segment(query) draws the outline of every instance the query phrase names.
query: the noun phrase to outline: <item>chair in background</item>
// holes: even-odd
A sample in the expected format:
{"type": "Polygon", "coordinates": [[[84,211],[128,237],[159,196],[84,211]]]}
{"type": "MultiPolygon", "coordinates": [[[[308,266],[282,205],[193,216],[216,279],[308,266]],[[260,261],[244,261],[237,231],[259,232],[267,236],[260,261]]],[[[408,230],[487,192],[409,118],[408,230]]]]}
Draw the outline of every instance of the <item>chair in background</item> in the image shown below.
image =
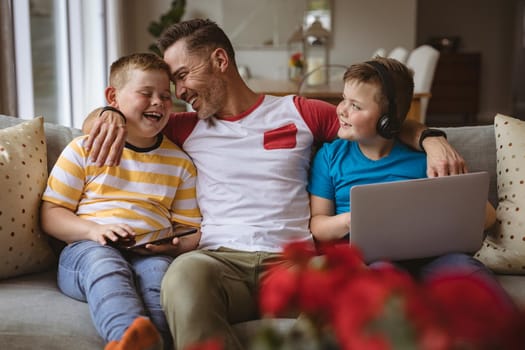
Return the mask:
{"type": "Polygon", "coordinates": [[[378,56],[381,57],[386,57],[386,50],[383,48],[377,48],[373,53],[371,57],[374,58],[378,56]]]}
{"type": "Polygon", "coordinates": [[[404,64],[406,64],[407,59],[409,54],[409,51],[403,47],[399,46],[391,50],[389,54],[388,53],[388,58],[390,58],[395,59],[404,64]]]}
{"type": "MultiPolygon", "coordinates": [[[[428,45],[423,45],[414,49],[409,55],[406,64],[414,73],[414,93],[425,93],[430,94],[435,71],[440,54],[439,51],[428,45]]],[[[426,120],[426,113],[429,97],[425,97],[421,99],[420,118],[420,122],[424,124],[426,120]]]]}

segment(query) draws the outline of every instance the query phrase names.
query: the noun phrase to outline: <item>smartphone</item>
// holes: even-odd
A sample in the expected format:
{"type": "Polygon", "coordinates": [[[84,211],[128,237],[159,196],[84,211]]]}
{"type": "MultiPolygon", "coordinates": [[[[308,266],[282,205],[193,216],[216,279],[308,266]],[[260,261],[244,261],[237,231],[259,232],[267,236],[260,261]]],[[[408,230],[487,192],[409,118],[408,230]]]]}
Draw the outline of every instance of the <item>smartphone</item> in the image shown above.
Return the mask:
{"type": "Polygon", "coordinates": [[[174,237],[180,237],[195,233],[199,230],[191,226],[181,224],[177,224],[173,227],[169,227],[144,233],[128,239],[129,238],[120,239],[116,242],[112,242],[112,244],[120,249],[128,250],[132,250],[140,248],[144,248],[147,244],[159,244],[171,242],[174,237]]]}

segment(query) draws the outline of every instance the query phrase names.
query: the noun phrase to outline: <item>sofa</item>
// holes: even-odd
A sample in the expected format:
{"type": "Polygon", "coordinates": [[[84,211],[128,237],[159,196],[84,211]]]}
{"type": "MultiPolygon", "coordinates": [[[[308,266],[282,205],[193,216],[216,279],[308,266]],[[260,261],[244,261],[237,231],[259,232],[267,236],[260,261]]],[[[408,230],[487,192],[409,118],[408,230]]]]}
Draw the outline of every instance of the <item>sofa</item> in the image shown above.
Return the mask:
{"type": "MultiPolygon", "coordinates": [[[[17,246],[9,241],[27,232],[11,231],[5,229],[10,225],[21,222],[21,230],[29,230],[31,225],[37,227],[30,229],[38,231],[38,216],[34,217],[34,212],[30,215],[28,207],[22,209],[22,221],[15,215],[11,218],[6,213],[17,206],[18,197],[24,199],[39,186],[41,191],[45,185],[45,174],[38,176],[39,166],[47,172],[55,162],[62,148],[74,137],[81,134],[80,130],[43,122],[40,118],[33,126],[38,129],[40,123],[43,127],[42,135],[38,135],[37,130],[30,130],[27,139],[16,137],[18,132],[13,132],[14,136],[7,131],[32,121],[0,115],[0,182],[2,190],[0,213],[0,248],[2,252],[0,262],[0,348],[8,350],[23,349],[74,349],[79,350],[104,348],[104,343],[93,327],[87,304],[70,298],[61,294],[56,285],[56,258],[61,246],[60,242],[52,241],[40,232],[30,232],[34,237],[23,239],[21,243],[28,246],[17,246]],[[29,157],[28,162],[39,158],[30,170],[16,174],[19,165],[11,164],[7,169],[5,163],[10,159],[4,146],[13,147],[13,151],[22,150],[22,155],[29,157]],[[27,178],[29,183],[26,195],[17,193],[14,199],[9,198],[27,178]],[[25,262],[20,257],[42,255],[35,261],[29,257],[28,269],[24,267],[25,262]],[[27,243],[36,237],[37,241],[27,243]]],[[[447,133],[449,142],[456,148],[465,159],[470,171],[487,170],[490,176],[489,200],[496,206],[498,201],[496,141],[494,124],[481,126],[451,127],[442,129],[447,133]]],[[[497,278],[518,305],[525,305],[525,278],[518,273],[511,274],[496,272],[497,278]]],[[[234,326],[244,342],[257,328],[260,321],[251,321],[234,326]]],[[[279,327],[289,327],[294,320],[283,319],[279,327]]],[[[26,161],[20,161],[20,167],[27,166],[26,161]]],[[[33,208],[39,203],[32,203],[33,208]]],[[[41,193],[37,193],[37,201],[41,193]]]]}

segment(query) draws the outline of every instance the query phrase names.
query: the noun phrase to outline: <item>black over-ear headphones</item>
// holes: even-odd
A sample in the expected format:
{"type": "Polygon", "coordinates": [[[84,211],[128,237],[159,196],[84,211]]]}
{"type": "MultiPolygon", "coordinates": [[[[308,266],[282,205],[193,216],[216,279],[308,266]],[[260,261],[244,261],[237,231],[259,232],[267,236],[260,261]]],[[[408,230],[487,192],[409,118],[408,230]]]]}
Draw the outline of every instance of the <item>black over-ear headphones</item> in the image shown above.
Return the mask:
{"type": "Polygon", "coordinates": [[[392,138],[400,132],[401,124],[397,116],[397,109],[396,105],[394,84],[391,76],[384,65],[376,61],[367,61],[366,63],[372,66],[379,76],[388,101],[388,112],[380,117],[377,123],[376,128],[379,135],[390,140],[392,138]]]}

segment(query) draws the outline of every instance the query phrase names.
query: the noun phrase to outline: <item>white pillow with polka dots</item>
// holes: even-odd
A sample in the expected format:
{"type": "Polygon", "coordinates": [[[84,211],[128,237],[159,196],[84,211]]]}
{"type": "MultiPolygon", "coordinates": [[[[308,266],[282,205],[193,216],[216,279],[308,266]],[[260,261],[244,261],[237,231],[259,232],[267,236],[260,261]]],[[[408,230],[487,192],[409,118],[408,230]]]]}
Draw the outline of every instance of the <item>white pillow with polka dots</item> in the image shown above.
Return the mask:
{"type": "Polygon", "coordinates": [[[39,224],[39,211],[41,196],[46,185],[47,177],[46,141],[43,126],[43,118],[41,117],[7,128],[0,129],[0,185],[1,189],[0,210],[0,279],[41,271],[50,267],[56,259],[46,237],[42,234],[39,224]]]}
{"type": "Polygon", "coordinates": [[[495,272],[511,274],[525,274],[525,121],[498,114],[495,118],[494,123],[497,151],[497,184],[498,196],[497,219],[496,227],[491,234],[487,236],[482,247],[475,256],[487,266],[495,272]]]}

